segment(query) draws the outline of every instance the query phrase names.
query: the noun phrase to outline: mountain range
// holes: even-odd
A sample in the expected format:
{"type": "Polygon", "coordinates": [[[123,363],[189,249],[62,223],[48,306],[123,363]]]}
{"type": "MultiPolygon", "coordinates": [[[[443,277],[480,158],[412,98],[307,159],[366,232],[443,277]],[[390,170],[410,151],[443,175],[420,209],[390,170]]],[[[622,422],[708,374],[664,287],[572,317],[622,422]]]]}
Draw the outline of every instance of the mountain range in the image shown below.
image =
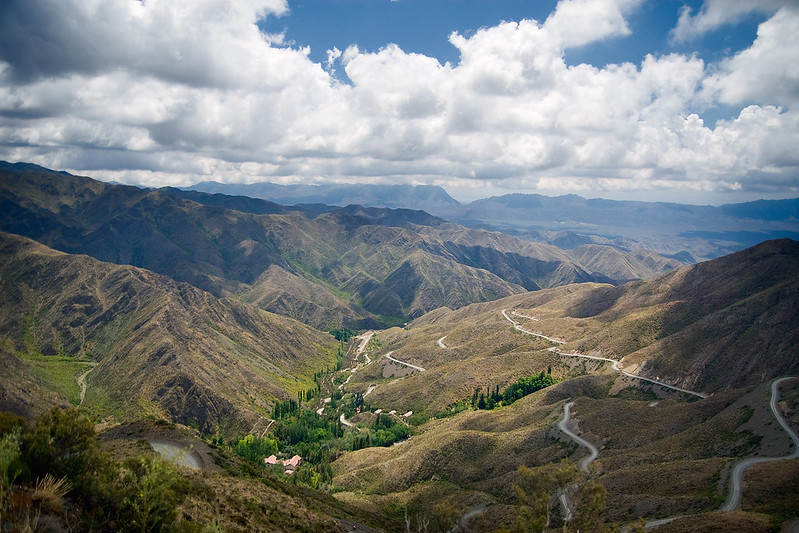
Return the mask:
{"type": "Polygon", "coordinates": [[[526,291],[578,282],[597,281],[616,283],[658,275],[682,265],[679,261],[641,250],[630,252],[594,245],[567,250],[494,232],[460,226],[420,211],[352,206],[327,210],[317,206],[292,208],[248,198],[182,192],[172,188],[154,190],[108,184],[31,167],[7,165],[0,172],[0,230],[21,234],[65,252],[89,254],[99,260],[146,268],[222,296],[233,295],[271,311],[288,315],[322,329],[348,325],[375,325],[400,322],[441,306],[456,307],[526,291]]]}
{"type": "MultiPolygon", "coordinates": [[[[473,531],[518,530],[532,509],[523,493],[530,474],[586,458],[586,448],[558,426],[571,408],[569,427],[596,448],[597,456],[579,482],[597,490],[595,532],[664,518],[660,531],[770,531],[797,519],[799,459],[754,465],[747,474],[741,511],[721,512],[736,463],[748,456],[793,457],[794,443],[774,417],[779,409],[789,429],[799,427],[799,383],[775,378],[799,375],[799,242],[788,238],[762,240],[747,248],[730,234],[747,223],[750,239],[794,232],[797,215],[793,201],[701,208],[668,204],[604,203],[576,198],[503,197],[461,207],[435,189],[393,189],[394,198],[421,196],[438,205],[473,209],[486,220],[468,225],[416,209],[306,203],[288,206],[256,198],[173,188],[151,189],[111,184],[31,165],[2,163],[0,179],[0,408],[32,420],[54,406],[73,406],[99,424],[100,439],[117,454],[153,453],[145,439],[154,434],[188,444],[207,461],[179,511],[184,520],[214,522],[233,532],[256,529],[345,531],[452,530],[460,520],[473,531]],[[280,453],[301,454],[308,468],[295,476],[270,470],[262,462],[277,447],[248,463],[239,452],[248,443],[279,446],[280,453]],[[620,227],[627,235],[542,229],[537,220],[575,209],[565,226],[604,216],[605,228],[620,227]],[[481,408],[477,397],[490,398],[535,375],[552,384],[512,401],[481,408]],[[526,222],[497,232],[505,216],[526,222]],[[636,209],[643,222],[636,229],[625,226],[636,209]],[[671,239],[689,225],[697,225],[693,235],[671,239]],[[660,242],[663,254],[639,245],[660,242]],[[737,251],[698,262],[725,249],[737,251]],[[782,397],[772,401],[772,382],[782,397]]],[[[551,527],[572,527],[555,509],[551,527]]],[[[578,509],[590,507],[588,500],[573,500],[578,509]]]]}
{"type": "Polygon", "coordinates": [[[662,202],[620,201],[600,199],[588,199],[572,194],[553,198],[536,194],[510,194],[482,199],[463,204],[448,195],[443,188],[431,186],[331,185],[224,184],[215,182],[203,182],[192,186],[192,190],[216,193],[251,196],[290,205],[312,203],[343,206],[354,203],[366,206],[420,209],[462,225],[504,232],[527,240],[549,243],[564,249],[571,249],[587,244],[607,244],[624,251],[647,250],[691,262],[710,259],[731,253],[769,239],[786,238],[799,239],[799,199],[781,200],[766,200],[717,206],[679,204],[662,202]]]}

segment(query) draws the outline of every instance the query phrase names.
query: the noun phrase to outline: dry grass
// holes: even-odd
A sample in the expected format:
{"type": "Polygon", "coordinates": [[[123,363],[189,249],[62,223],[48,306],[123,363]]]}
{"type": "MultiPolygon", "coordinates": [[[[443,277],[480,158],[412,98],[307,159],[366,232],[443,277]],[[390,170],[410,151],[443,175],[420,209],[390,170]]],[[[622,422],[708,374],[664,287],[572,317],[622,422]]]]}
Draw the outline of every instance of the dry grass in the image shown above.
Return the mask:
{"type": "Polygon", "coordinates": [[[71,490],[71,484],[64,478],[57,479],[47,473],[44,478],[38,480],[31,497],[34,502],[38,502],[42,507],[49,512],[56,513],[62,513],[64,509],[65,499],[66,494],[71,490]]]}
{"type": "MultiPolygon", "coordinates": [[[[674,319],[675,308],[662,299],[684,280],[679,276],[668,284],[636,284],[630,289],[586,284],[509,297],[498,302],[472,305],[456,311],[442,309],[414,321],[409,328],[381,332],[382,353],[394,349],[394,357],[423,366],[428,370],[397,380],[382,380],[367,367],[354,376],[349,386],[366,388],[370,382],[379,386],[370,396],[373,406],[412,410],[437,409],[455,400],[468,398],[473,388],[500,385],[551,365],[553,375],[567,380],[510,407],[488,412],[464,412],[451,419],[434,421],[422,427],[423,433],[391,450],[366,450],[343,456],[335,466],[336,482],[350,490],[390,499],[427,483],[449,483],[471,491],[481,490],[502,501],[507,501],[518,464],[536,465],[565,456],[579,457],[585,452],[569,441],[559,441],[554,425],[561,414],[562,402],[575,399],[574,417],[582,435],[601,448],[595,475],[609,489],[609,517],[622,522],[648,517],[713,511],[725,498],[729,466],[740,456],[785,454],[788,444],[768,411],[768,383],[753,388],[718,392],[703,401],[620,376],[606,365],[553,356],[547,349],[551,343],[516,331],[500,314],[502,309],[515,309],[540,320],[520,319],[528,329],[568,340],[565,349],[599,348],[601,353],[635,353],[631,360],[661,345],[657,337],[674,319]],[[445,350],[436,343],[444,335],[445,350]],[[601,321],[597,314],[610,310],[601,321]]],[[[785,385],[782,406],[788,418],[799,419],[799,388],[785,385]]],[[[755,510],[779,513],[766,493],[755,510]]],[[[743,514],[743,527],[758,529],[761,519],[743,514]]],[[[689,379],[681,371],[676,379],[689,379]]]]}
{"type": "Polygon", "coordinates": [[[465,412],[453,418],[432,421],[424,426],[421,434],[413,436],[408,442],[389,448],[372,448],[344,455],[333,464],[336,476],[334,483],[348,490],[382,494],[405,492],[417,483],[442,482],[454,484],[466,489],[488,492],[499,497],[509,497],[516,469],[521,463],[529,466],[543,464],[571,453],[572,444],[559,439],[552,429],[559,413],[555,406],[540,404],[543,395],[537,393],[521,400],[506,408],[490,411],[465,412]]]}
{"type": "Polygon", "coordinates": [[[661,533],[772,533],[774,529],[767,515],[737,511],[725,513],[719,512],[706,513],[677,519],[660,527],[655,531],[661,533]]]}
{"type": "Polygon", "coordinates": [[[746,473],[744,481],[742,505],[743,510],[766,513],[786,520],[799,517],[799,459],[764,463],[754,466],[746,473]]]}
{"type": "MultiPolygon", "coordinates": [[[[334,464],[337,485],[362,494],[377,495],[388,500],[431,482],[450,484],[471,492],[480,491],[501,502],[513,502],[511,487],[516,482],[515,469],[520,464],[539,465],[566,456],[578,458],[585,452],[554,429],[566,399],[576,400],[572,415],[582,435],[601,448],[594,470],[598,480],[609,490],[608,518],[623,523],[637,518],[708,512],[718,507],[726,495],[726,472],[737,456],[754,454],[767,439],[755,426],[763,426],[761,403],[765,404],[764,388],[717,394],[705,400],[686,402],[679,393],[656,400],[638,399],[633,390],[623,398],[606,396],[616,378],[610,375],[577,377],[537,393],[510,406],[492,411],[466,411],[452,418],[429,422],[407,443],[388,449],[371,449],[345,455],[334,464]]],[[[403,381],[405,387],[412,384],[418,375],[403,381]]]]}

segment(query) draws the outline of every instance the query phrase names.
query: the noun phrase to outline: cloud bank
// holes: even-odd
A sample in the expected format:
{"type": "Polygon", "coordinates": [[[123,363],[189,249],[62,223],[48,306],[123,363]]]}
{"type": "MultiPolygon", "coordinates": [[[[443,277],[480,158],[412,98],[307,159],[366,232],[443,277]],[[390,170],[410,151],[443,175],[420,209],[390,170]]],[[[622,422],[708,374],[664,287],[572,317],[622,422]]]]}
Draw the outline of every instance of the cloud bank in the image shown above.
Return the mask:
{"type": "MultiPolygon", "coordinates": [[[[281,37],[259,32],[258,20],[284,15],[291,7],[285,0],[200,0],[185,3],[166,0],[5,0],[0,3],[0,159],[28,161],[117,181],[153,185],[183,185],[200,181],[307,183],[318,181],[434,183],[452,189],[483,188],[534,191],[649,191],[654,199],[663,191],[686,191],[686,202],[694,192],[741,192],[799,197],[799,11],[793,2],[771,2],[752,46],[713,65],[694,55],[646,55],[639,64],[567,65],[565,50],[631,34],[628,18],[639,6],[639,0],[562,0],[546,21],[522,20],[482,29],[467,36],[454,33],[448,39],[461,56],[454,65],[388,45],[376,52],[330,50],[324,65],[310,61],[308,49],[284,46],[281,37]],[[734,105],[736,118],[708,125],[701,118],[703,110],[734,105]]],[[[735,19],[752,4],[742,1],[725,15],[718,1],[708,1],[699,13],[683,12],[672,38],[688,40],[735,19]]]]}

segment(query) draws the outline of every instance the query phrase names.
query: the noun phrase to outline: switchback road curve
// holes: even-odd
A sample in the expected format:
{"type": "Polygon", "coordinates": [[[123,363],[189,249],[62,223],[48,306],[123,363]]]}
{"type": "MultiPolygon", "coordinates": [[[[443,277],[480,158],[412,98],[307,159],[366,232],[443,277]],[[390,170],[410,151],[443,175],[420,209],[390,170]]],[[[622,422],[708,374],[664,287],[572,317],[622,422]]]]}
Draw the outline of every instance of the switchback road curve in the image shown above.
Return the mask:
{"type": "Polygon", "coordinates": [[[771,386],[771,396],[770,407],[772,412],[776,419],[789,436],[793,443],[794,450],[789,455],[778,457],[754,457],[745,459],[735,464],[730,479],[730,486],[728,498],[723,506],[719,509],[722,511],[732,511],[740,508],[742,493],[742,481],[746,470],[753,465],[765,462],[788,459],[794,459],[799,458],[799,438],[782,416],[778,408],[779,396],[779,388],[780,384],[787,380],[793,379],[796,377],[783,377],[773,380],[771,386]]]}

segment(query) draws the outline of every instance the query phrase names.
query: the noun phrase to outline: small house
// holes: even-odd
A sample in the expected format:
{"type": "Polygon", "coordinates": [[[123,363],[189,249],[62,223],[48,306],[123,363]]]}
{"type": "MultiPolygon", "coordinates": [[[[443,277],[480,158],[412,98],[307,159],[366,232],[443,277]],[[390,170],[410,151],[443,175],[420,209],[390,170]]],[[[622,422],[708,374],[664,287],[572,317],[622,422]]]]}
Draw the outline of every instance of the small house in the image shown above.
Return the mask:
{"type": "Polygon", "coordinates": [[[282,460],[278,459],[274,454],[267,457],[263,460],[266,465],[277,465],[279,464],[283,466],[286,474],[292,474],[296,469],[302,461],[301,456],[295,455],[290,459],[282,460]]]}
{"type": "Polygon", "coordinates": [[[287,474],[293,473],[302,461],[301,457],[299,455],[295,455],[290,459],[283,461],[283,465],[287,474]]]}

